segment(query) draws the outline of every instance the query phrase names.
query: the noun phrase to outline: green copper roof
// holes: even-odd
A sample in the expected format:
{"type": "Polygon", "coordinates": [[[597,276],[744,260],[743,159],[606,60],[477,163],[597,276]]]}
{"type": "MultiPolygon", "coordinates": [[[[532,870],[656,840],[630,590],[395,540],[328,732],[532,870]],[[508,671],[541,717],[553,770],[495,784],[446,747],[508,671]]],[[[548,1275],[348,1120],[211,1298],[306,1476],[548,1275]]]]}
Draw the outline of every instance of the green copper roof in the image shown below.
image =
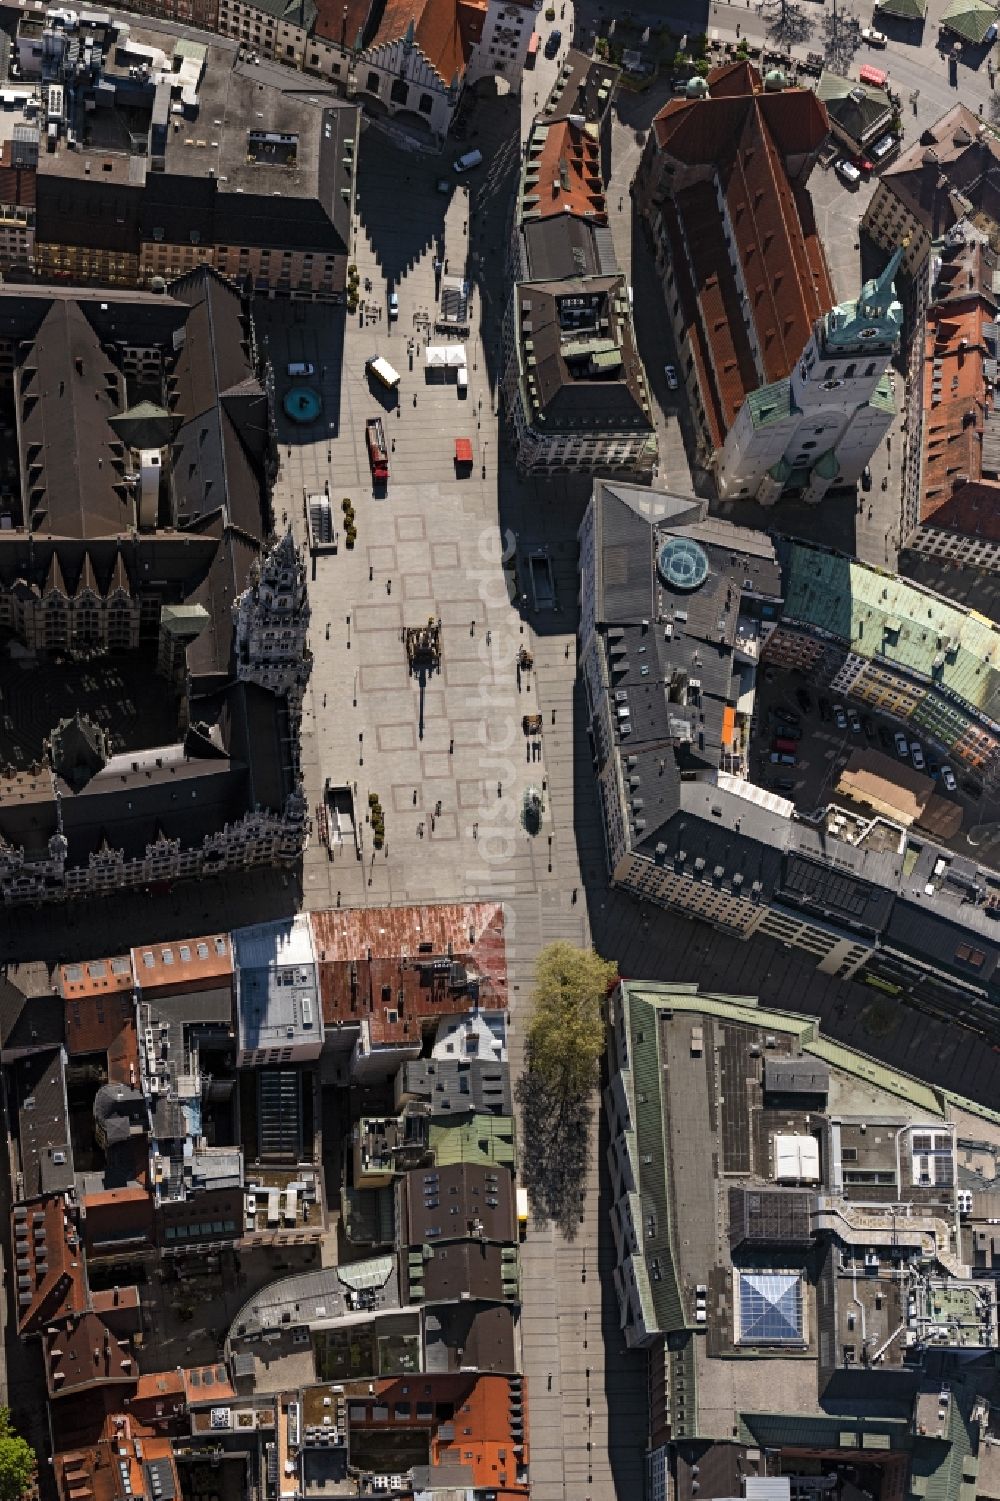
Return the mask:
{"type": "Polygon", "coordinates": [[[927,0],[883,0],[876,8],[876,16],[880,14],[892,16],[905,20],[923,20],[927,12],[927,0]]]}
{"type": "Polygon", "coordinates": [[[429,1131],[429,1144],[434,1152],[437,1166],[459,1163],[473,1163],[487,1166],[498,1164],[513,1168],[515,1163],[514,1134],[513,1118],[479,1114],[474,1114],[462,1122],[432,1122],[429,1131]]]}
{"type": "Polygon", "coordinates": [[[839,471],[839,463],[834,450],[826,450],[818,459],[813,467],[813,471],[823,478],[834,479],[839,471]]]}
{"type": "Polygon", "coordinates": [[[762,428],[788,417],[795,409],[792,395],[790,379],[786,377],[778,381],[761,387],[749,393],[747,397],[751,418],[755,428],[762,428]]]}
{"type": "Polygon", "coordinates": [[[866,283],[857,299],[840,303],[826,314],[824,328],[824,346],[830,350],[869,349],[874,352],[886,348],[894,348],[899,339],[903,318],[902,307],[895,295],[894,279],[903,257],[903,247],[898,245],[881,274],[866,283]]]}
{"type": "Polygon", "coordinates": [[[940,17],[940,25],[974,46],[982,45],[989,27],[997,23],[997,8],[986,0],[952,0],[940,17]]]}
{"type": "Polygon", "coordinates": [[[785,593],[784,620],[801,623],[844,642],[858,657],[883,661],[940,694],[929,693],[915,715],[973,716],[1000,723],[1000,628],[990,620],[881,570],[795,542],[790,548],[785,593]]]}
{"type": "Polygon", "coordinates": [[[893,394],[889,376],[885,374],[881,378],[871,396],[868,403],[871,407],[894,415],[896,411],[896,402],[893,394]]]}

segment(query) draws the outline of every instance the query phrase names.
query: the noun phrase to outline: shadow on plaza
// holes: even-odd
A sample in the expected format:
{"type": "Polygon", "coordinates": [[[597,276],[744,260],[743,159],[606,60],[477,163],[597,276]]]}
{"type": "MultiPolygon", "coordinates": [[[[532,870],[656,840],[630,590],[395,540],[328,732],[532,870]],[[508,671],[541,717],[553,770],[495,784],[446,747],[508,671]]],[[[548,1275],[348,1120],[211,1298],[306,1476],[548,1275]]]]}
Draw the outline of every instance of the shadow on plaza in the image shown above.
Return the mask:
{"type": "Polygon", "coordinates": [[[166,891],[113,892],[105,898],[78,900],[62,905],[18,908],[4,913],[0,933],[0,965],[40,959],[50,964],[82,960],[124,952],[128,948],[156,941],[175,941],[295,914],[301,908],[303,897],[301,865],[291,870],[260,868],[197,881],[178,882],[166,891]]]}

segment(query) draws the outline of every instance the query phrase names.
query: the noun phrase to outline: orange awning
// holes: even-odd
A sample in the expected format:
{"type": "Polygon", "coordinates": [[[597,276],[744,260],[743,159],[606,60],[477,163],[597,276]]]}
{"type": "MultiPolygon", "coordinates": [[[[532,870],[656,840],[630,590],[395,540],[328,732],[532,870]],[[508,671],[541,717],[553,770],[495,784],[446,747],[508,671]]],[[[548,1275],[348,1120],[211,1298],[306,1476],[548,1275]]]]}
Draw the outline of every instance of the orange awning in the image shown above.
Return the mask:
{"type": "Polygon", "coordinates": [[[735,736],[735,709],[730,706],[725,706],[723,714],[722,737],[722,743],[724,747],[732,746],[735,736]]]}

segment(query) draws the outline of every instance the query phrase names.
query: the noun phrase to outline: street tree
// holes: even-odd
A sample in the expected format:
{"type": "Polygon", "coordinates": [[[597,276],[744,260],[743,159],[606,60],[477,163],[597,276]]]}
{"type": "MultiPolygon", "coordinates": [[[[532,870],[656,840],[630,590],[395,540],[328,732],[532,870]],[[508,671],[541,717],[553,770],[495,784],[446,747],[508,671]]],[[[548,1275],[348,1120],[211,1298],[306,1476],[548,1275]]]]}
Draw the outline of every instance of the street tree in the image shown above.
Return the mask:
{"type": "Polygon", "coordinates": [[[554,1221],[567,1238],[574,1238],[582,1218],[585,1180],[589,1162],[594,1090],[605,1043],[604,1003],[608,989],[617,977],[617,966],[600,958],[592,949],[579,949],[561,941],[548,946],[538,956],[531,1013],[526,1036],[525,1067],[516,1085],[522,1136],[521,1173],[536,1216],[554,1221]]]}
{"type": "Polygon", "coordinates": [[[542,950],[537,958],[532,1011],[527,1034],[528,1066],[541,1075],[550,1091],[559,1099],[583,1098],[597,1083],[599,1061],[604,1048],[604,999],[618,972],[614,963],[601,959],[593,949],[578,949],[565,942],[554,943],[542,950]]]}
{"type": "Polygon", "coordinates": [[[823,26],[826,65],[833,72],[843,77],[847,76],[852,62],[862,43],[861,24],[853,12],[837,0],[832,0],[831,8],[824,13],[823,26]]]}
{"type": "Polygon", "coordinates": [[[17,1501],[28,1492],[37,1469],[35,1452],[24,1438],[14,1430],[8,1408],[0,1408],[0,1501],[17,1501]]]}
{"type": "Polygon", "coordinates": [[[813,34],[814,22],[797,0],[763,0],[762,13],[765,23],[765,33],[769,42],[774,46],[785,50],[808,41],[813,34]]]}

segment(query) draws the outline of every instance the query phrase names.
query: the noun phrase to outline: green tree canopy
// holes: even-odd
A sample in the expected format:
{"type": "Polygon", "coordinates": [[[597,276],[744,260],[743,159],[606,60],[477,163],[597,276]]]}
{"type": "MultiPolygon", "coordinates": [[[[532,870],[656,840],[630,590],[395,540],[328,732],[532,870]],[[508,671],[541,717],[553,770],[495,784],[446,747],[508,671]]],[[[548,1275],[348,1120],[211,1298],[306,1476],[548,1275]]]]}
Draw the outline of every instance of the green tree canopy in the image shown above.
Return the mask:
{"type": "Polygon", "coordinates": [[[538,956],[532,1014],[527,1030],[528,1067],[539,1074],[552,1094],[563,1099],[585,1096],[597,1083],[599,1061],[604,1048],[604,1002],[607,991],[617,978],[617,965],[602,959],[591,949],[578,949],[565,942],[556,942],[543,949],[538,956]]]}
{"type": "Polygon", "coordinates": [[[0,1501],[17,1501],[28,1491],[36,1469],[36,1457],[34,1451],[25,1439],[15,1432],[12,1425],[8,1408],[0,1408],[0,1501]]]}

